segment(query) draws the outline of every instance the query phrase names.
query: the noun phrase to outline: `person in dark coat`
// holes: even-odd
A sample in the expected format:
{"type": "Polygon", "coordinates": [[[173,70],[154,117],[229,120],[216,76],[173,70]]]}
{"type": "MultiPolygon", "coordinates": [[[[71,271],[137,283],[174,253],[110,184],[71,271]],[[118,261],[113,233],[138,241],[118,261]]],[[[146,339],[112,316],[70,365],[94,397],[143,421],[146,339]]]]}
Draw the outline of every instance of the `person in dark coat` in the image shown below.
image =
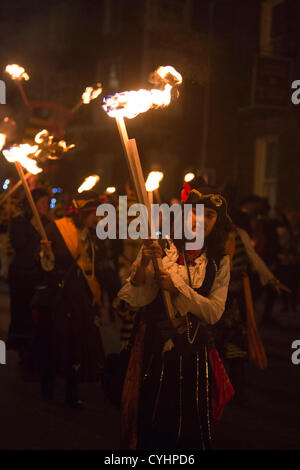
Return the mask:
{"type": "MultiPolygon", "coordinates": [[[[12,349],[19,352],[20,359],[20,363],[26,367],[30,365],[29,352],[34,334],[34,324],[31,304],[35,291],[37,285],[42,282],[43,276],[43,271],[40,264],[40,243],[41,237],[27,199],[22,200],[22,212],[11,220],[9,230],[10,242],[14,252],[12,261],[9,267],[10,309],[11,317],[7,341],[7,349],[12,349]]],[[[32,191],[32,196],[35,203],[43,224],[46,225],[51,219],[51,215],[49,205],[49,194],[44,188],[37,188],[32,191]]]]}
{"type": "Polygon", "coordinates": [[[40,325],[41,377],[42,395],[48,398],[53,398],[54,388],[54,379],[57,374],[66,377],[66,402],[70,407],[81,408],[83,403],[78,394],[78,386],[80,382],[95,382],[100,380],[104,359],[104,355],[100,330],[100,288],[95,276],[96,249],[88,230],[95,229],[96,223],[96,208],[99,204],[99,200],[96,194],[91,191],[86,191],[74,197],[71,208],[71,217],[66,217],[57,220],[46,227],[49,242],[43,243],[43,248],[41,261],[44,269],[48,272],[50,285],[62,285],[61,294],[55,304],[41,312],[40,319],[40,325]]]}

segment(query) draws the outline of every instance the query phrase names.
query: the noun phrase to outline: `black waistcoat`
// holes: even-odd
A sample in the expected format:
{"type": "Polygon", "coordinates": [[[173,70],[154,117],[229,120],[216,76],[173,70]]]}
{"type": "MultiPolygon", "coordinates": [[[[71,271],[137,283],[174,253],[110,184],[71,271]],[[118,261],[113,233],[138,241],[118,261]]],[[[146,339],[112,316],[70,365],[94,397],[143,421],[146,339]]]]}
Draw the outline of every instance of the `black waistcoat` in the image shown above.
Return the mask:
{"type": "MultiPolygon", "coordinates": [[[[175,345],[175,349],[180,353],[193,353],[205,344],[210,348],[213,346],[213,338],[210,326],[200,322],[196,316],[190,313],[186,314],[189,325],[190,338],[194,338],[195,333],[197,332],[193,344],[189,343],[186,332],[180,335],[176,331],[168,317],[161,292],[160,291],[155,300],[147,306],[142,308],[140,314],[140,320],[147,324],[147,328],[145,346],[148,351],[157,352],[161,351],[166,340],[171,337],[175,345]]],[[[213,260],[209,259],[207,263],[205,277],[202,285],[198,288],[193,288],[197,293],[205,297],[209,296],[216,274],[216,266],[213,260]]]]}

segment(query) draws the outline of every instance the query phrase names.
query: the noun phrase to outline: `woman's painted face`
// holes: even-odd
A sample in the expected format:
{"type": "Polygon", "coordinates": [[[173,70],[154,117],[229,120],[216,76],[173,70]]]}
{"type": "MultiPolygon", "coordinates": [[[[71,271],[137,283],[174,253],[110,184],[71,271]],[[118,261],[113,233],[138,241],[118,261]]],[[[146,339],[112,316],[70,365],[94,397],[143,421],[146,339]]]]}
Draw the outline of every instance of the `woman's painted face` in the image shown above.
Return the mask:
{"type": "Polygon", "coordinates": [[[46,195],[42,197],[36,202],[36,206],[38,211],[41,216],[47,216],[47,215],[49,211],[49,199],[46,195]]]}
{"type": "Polygon", "coordinates": [[[214,209],[208,208],[204,208],[204,238],[206,238],[209,236],[213,229],[217,220],[218,215],[216,211],[214,209]]]}
{"type": "MultiPolygon", "coordinates": [[[[204,239],[205,239],[209,236],[213,229],[216,222],[218,216],[217,212],[213,209],[205,207],[204,208],[204,239]]],[[[192,227],[193,231],[196,231],[196,226],[201,224],[202,222],[202,217],[196,216],[196,209],[193,208],[192,213],[192,227]]]]}

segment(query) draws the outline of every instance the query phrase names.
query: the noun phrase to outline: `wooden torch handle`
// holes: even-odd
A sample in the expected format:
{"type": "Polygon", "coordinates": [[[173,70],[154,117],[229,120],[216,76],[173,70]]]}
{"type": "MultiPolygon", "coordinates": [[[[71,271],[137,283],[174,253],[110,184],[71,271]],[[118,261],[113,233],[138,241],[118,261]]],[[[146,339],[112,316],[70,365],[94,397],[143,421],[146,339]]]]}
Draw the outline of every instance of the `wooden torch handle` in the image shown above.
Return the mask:
{"type": "Polygon", "coordinates": [[[38,230],[41,236],[42,240],[43,240],[47,241],[48,239],[43,225],[41,221],[40,216],[37,209],[30,190],[21,165],[19,162],[15,162],[15,165],[23,185],[27,198],[32,210],[35,219],[37,224],[38,230]]]}

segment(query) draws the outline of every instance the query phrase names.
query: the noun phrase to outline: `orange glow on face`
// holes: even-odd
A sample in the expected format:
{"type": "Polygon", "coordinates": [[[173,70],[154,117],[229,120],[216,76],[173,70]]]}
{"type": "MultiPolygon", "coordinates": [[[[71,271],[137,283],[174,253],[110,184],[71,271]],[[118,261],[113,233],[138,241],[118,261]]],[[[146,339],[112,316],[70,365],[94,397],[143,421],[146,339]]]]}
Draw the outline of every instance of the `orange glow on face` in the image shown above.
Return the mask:
{"type": "Polygon", "coordinates": [[[34,159],[29,157],[29,155],[35,155],[38,149],[38,145],[32,146],[28,144],[21,144],[18,146],[13,146],[7,149],[3,150],[3,154],[9,162],[18,162],[28,171],[33,174],[37,174],[43,171],[38,167],[37,163],[34,159]]]}
{"type": "Polygon", "coordinates": [[[161,66],[153,73],[152,81],[158,84],[163,89],[154,89],[148,90],[142,89],[135,91],[129,91],[118,93],[103,99],[103,108],[111,118],[112,117],[116,118],[121,117],[134,118],[139,114],[147,111],[152,108],[157,108],[164,107],[170,104],[171,100],[171,91],[174,86],[179,86],[182,82],[182,76],[171,66],[161,66]]]}
{"type": "Polygon", "coordinates": [[[10,75],[13,80],[21,80],[23,79],[27,81],[29,78],[28,74],[26,73],[24,68],[16,64],[11,64],[6,66],[5,71],[10,75]]]}

